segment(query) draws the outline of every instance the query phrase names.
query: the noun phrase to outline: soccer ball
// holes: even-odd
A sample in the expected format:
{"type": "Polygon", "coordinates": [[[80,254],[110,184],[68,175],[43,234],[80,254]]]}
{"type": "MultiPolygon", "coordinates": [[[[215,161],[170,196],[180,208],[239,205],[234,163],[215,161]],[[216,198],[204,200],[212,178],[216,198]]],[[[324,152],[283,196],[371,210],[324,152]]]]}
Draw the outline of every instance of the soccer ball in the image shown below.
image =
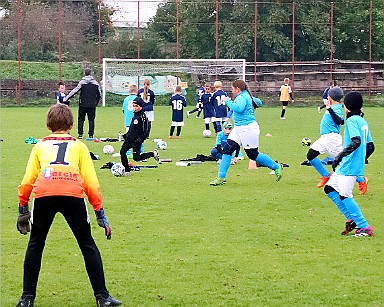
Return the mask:
{"type": "Polygon", "coordinates": [[[103,148],[103,153],[106,154],[112,154],[114,151],[114,149],[112,145],[105,145],[103,148]]]}
{"type": "Polygon", "coordinates": [[[167,147],[167,143],[164,141],[161,141],[157,142],[157,148],[163,150],[165,150],[167,147]]]}
{"type": "Polygon", "coordinates": [[[119,176],[123,176],[125,173],[125,167],[120,163],[116,163],[111,167],[111,171],[113,175],[119,177],[119,176]]]}
{"type": "Polygon", "coordinates": [[[212,133],[211,132],[210,130],[204,130],[203,132],[203,136],[208,138],[209,137],[210,137],[212,133]]]}
{"type": "Polygon", "coordinates": [[[301,142],[302,142],[302,145],[305,146],[309,146],[311,145],[311,141],[310,138],[306,137],[304,137],[301,142]]]}

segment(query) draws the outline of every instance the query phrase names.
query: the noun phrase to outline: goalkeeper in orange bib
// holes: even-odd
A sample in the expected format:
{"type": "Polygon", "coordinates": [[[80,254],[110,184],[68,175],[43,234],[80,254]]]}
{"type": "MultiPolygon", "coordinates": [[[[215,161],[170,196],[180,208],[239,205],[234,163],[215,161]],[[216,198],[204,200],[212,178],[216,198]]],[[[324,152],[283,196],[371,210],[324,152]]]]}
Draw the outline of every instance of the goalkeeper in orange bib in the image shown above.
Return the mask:
{"type": "MultiPolygon", "coordinates": [[[[98,225],[104,228],[107,239],[111,239],[111,230],[103,209],[99,184],[89,151],[85,144],[68,134],[73,126],[73,115],[69,107],[64,104],[56,104],[51,106],[47,114],[46,125],[52,133],[41,140],[34,146],[30,155],[23,180],[18,188],[19,208],[19,213],[17,221],[17,230],[24,235],[31,232],[24,263],[23,293],[16,307],[33,307],[43,251],[48,233],[56,214],[61,213],[71,229],[77,241],[83,256],[86,268],[96,300],[96,306],[118,306],[122,303],[110,296],[105,284],[105,280],[101,256],[92,236],[88,213],[84,193],[88,196],[88,200],[94,209],[98,225]],[[33,205],[30,213],[28,205],[32,191],[34,194],[33,205]]],[[[61,305],[56,302],[51,305],[61,305]]]]}
{"type": "Polygon", "coordinates": [[[282,110],[280,119],[286,120],[285,116],[286,110],[289,102],[290,100],[293,105],[294,103],[294,99],[292,90],[289,84],[290,83],[290,79],[289,78],[285,78],[284,81],[284,83],[280,88],[279,96],[281,104],[282,104],[282,110]]]}

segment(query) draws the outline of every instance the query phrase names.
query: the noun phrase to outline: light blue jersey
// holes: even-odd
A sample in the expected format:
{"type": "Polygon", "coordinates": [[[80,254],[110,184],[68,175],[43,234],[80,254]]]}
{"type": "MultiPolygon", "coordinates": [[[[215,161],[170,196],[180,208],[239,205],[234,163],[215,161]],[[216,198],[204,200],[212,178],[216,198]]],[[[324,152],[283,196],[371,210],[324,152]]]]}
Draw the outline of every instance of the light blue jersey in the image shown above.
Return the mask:
{"type": "Polygon", "coordinates": [[[131,94],[124,99],[122,109],[124,113],[124,119],[126,128],[127,127],[129,127],[134,114],[133,113],[133,101],[137,96],[133,94],[131,94]]]}
{"type": "Polygon", "coordinates": [[[228,138],[228,135],[225,135],[224,131],[222,131],[218,133],[216,137],[216,141],[215,146],[220,145],[222,149],[223,148],[228,138]]]}
{"type": "Polygon", "coordinates": [[[234,112],[233,118],[234,122],[234,126],[246,126],[256,121],[254,113],[254,109],[252,103],[252,99],[248,91],[244,90],[236,96],[235,101],[229,100],[226,101],[226,105],[234,112]]]}
{"type": "Polygon", "coordinates": [[[373,141],[371,136],[367,122],[362,117],[357,115],[353,115],[346,120],[346,124],[344,134],[344,148],[350,144],[353,137],[360,137],[361,143],[359,147],[350,154],[343,157],[336,171],[337,174],[347,176],[363,176],[364,174],[366,151],[367,143],[373,141]]]}
{"type": "MultiPolygon", "coordinates": [[[[336,124],[328,110],[324,113],[324,114],[322,119],[320,123],[320,134],[322,135],[331,133],[335,133],[340,134],[340,131],[341,125],[336,124]]],[[[338,116],[342,119],[344,119],[343,114],[343,108],[342,104],[335,104],[331,106],[332,109],[335,113],[338,116]]]]}

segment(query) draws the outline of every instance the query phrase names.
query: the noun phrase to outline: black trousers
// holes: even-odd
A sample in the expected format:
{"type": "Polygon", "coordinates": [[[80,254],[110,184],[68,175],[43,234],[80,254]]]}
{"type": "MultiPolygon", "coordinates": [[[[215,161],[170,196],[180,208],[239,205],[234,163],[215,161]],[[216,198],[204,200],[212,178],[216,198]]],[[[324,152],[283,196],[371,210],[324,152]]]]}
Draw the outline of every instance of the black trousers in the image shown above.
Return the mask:
{"type": "Polygon", "coordinates": [[[29,295],[36,296],[36,290],[41,264],[42,255],[48,233],[55,216],[59,212],[63,215],[65,219],[72,231],[77,241],[83,256],[87,272],[95,295],[101,294],[105,297],[109,295],[106,288],[103,268],[101,256],[91,234],[91,230],[85,200],[81,198],[62,196],[51,196],[34,199],[32,215],[33,218],[30,237],[24,263],[23,295],[29,295]]]}
{"type": "Polygon", "coordinates": [[[154,157],[154,153],[152,152],[141,153],[140,151],[143,142],[139,142],[129,138],[124,141],[121,148],[120,152],[121,162],[124,167],[125,167],[125,171],[128,172],[130,171],[129,162],[126,154],[128,150],[132,148],[134,161],[141,161],[149,158],[154,157]]]}
{"type": "Polygon", "coordinates": [[[83,128],[86,115],[87,115],[89,124],[88,136],[94,136],[94,125],[96,114],[96,107],[85,107],[79,106],[78,115],[78,133],[79,135],[83,135],[83,128]]]}

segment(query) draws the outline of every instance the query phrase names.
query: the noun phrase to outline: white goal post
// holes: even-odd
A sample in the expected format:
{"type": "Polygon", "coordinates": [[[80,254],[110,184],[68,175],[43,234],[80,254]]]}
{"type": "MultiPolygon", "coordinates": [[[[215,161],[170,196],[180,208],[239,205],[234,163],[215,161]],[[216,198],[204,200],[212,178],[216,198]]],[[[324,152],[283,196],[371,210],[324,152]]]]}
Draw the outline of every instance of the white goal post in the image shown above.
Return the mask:
{"type": "Polygon", "coordinates": [[[107,92],[127,96],[129,84],[135,83],[139,88],[143,86],[144,79],[150,79],[151,83],[151,89],[158,95],[173,93],[175,85],[181,85],[183,89],[188,88],[188,83],[184,78],[195,81],[197,85],[190,86],[194,91],[200,81],[207,81],[213,84],[214,80],[227,81],[231,82],[237,79],[245,80],[245,73],[246,63],[245,59],[125,59],[103,58],[102,95],[102,105],[106,106],[106,96],[107,92]]]}

